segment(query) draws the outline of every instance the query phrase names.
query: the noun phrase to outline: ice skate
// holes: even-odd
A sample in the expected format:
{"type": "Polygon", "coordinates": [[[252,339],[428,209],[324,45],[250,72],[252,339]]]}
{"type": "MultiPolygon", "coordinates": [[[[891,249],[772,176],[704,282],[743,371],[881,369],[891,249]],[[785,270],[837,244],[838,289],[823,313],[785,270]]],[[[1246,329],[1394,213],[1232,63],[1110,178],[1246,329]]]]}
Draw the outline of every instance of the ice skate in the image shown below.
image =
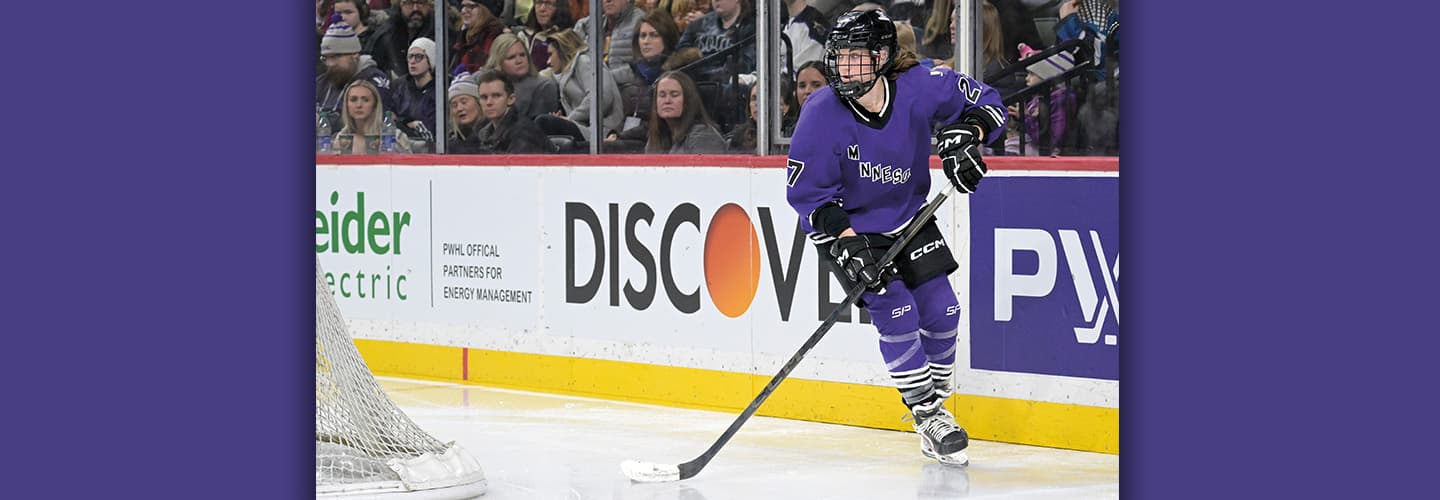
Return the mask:
{"type": "Polygon", "coordinates": [[[956,424],[953,416],[943,406],[943,400],[938,399],[933,402],[916,406],[912,411],[914,418],[914,428],[921,438],[921,450],[923,455],[946,465],[962,466],[968,464],[968,456],[964,451],[968,446],[968,436],[964,429],[956,424]]]}

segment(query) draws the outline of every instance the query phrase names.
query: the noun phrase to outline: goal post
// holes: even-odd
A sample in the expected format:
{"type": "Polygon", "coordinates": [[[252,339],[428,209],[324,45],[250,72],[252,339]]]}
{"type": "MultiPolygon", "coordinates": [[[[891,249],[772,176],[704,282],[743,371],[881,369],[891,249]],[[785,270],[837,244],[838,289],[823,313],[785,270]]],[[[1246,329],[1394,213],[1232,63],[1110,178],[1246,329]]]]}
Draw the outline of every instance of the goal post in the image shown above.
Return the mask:
{"type": "Polygon", "coordinates": [[[315,427],[316,433],[315,480],[316,496],[328,498],[362,498],[451,499],[472,498],[485,493],[487,482],[479,462],[455,442],[443,443],[421,429],[389,399],[375,379],[354,343],[316,257],[316,290],[315,427]]]}

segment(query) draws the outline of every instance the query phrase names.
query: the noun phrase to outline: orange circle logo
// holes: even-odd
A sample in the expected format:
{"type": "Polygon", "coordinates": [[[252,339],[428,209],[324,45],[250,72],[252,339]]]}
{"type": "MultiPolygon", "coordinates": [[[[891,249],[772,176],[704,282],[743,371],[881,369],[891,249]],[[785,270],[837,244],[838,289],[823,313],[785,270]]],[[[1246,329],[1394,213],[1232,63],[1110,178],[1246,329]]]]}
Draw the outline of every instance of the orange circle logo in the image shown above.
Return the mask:
{"type": "Polygon", "coordinates": [[[732,318],[741,316],[752,303],[758,287],[761,261],[758,239],[750,219],[743,209],[732,202],[721,207],[712,219],[706,234],[704,246],[704,273],[708,292],[712,302],[721,313],[732,318]]]}

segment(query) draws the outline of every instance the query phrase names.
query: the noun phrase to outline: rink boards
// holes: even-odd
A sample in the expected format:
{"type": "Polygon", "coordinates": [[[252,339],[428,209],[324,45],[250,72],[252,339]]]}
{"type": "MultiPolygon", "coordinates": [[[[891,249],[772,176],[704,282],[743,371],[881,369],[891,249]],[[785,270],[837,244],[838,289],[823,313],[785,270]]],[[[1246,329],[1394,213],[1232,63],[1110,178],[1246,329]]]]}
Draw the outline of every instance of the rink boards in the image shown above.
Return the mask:
{"type": "MultiPolygon", "coordinates": [[[[739,411],[845,295],[799,230],[797,217],[784,200],[785,159],[736,156],[610,156],[444,157],[388,157],[383,165],[358,163],[375,158],[317,158],[316,252],[367,362],[379,373],[682,406],[739,411]]],[[[957,368],[958,395],[949,404],[974,437],[982,439],[1118,453],[1118,167],[1116,159],[1015,160],[996,158],[978,196],[957,196],[939,213],[939,223],[963,268],[951,277],[962,306],[957,368]]],[[[764,415],[891,429],[908,429],[905,414],[880,360],[867,314],[851,308],[759,412],[764,415]]],[[[933,193],[944,181],[940,170],[931,167],[933,193]]]]}

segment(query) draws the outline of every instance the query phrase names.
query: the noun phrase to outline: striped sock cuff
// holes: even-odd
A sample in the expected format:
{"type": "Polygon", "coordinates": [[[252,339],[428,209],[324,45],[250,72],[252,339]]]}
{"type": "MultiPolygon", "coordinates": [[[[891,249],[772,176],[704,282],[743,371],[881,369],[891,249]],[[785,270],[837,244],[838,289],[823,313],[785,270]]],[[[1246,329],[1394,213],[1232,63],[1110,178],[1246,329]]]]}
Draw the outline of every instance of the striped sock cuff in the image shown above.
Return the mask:
{"type": "Polygon", "coordinates": [[[932,377],[928,366],[922,365],[919,369],[909,370],[901,372],[891,372],[890,375],[907,406],[911,406],[925,402],[933,397],[935,393],[932,377]]]}

